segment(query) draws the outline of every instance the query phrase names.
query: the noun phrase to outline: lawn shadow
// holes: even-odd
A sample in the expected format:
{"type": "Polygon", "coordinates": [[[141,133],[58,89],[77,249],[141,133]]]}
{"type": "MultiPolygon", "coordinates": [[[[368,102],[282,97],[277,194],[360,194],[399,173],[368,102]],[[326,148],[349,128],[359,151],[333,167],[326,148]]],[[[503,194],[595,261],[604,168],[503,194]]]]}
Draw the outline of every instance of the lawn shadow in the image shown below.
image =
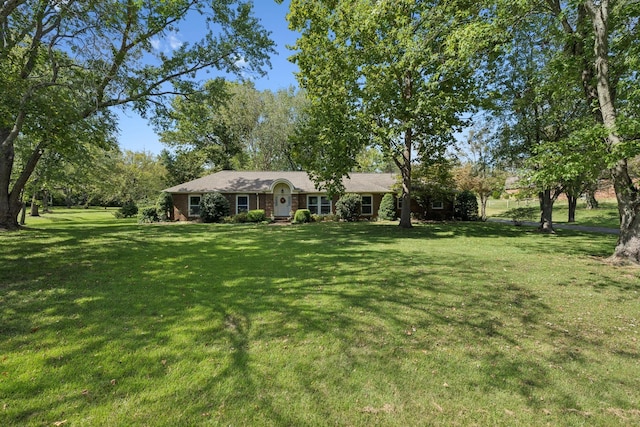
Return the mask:
{"type": "MultiPolygon", "coordinates": [[[[54,228],[34,230],[39,238],[20,248],[30,255],[23,271],[12,275],[20,280],[3,285],[11,293],[3,299],[12,308],[2,316],[2,351],[18,354],[28,349],[43,355],[35,381],[16,379],[4,392],[28,401],[31,408],[15,415],[15,421],[54,419],[68,405],[85,409],[134,395],[139,403],[164,398],[200,414],[216,414],[225,421],[223,407],[259,407],[255,414],[277,424],[304,424],[309,422],[283,407],[288,391],[282,389],[288,380],[293,394],[299,390],[309,396],[309,412],[324,415],[328,424],[340,421],[323,409],[323,389],[340,393],[351,372],[367,369],[387,382],[407,381],[406,362],[419,354],[439,360],[444,350],[464,353],[463,360],[476,360],[481,366],[461,387],[516,391],[536,409],[541,405],[533,398],[554,385],[549,365],[587,361],[560,350],[566,359],[524,354],[530,342],[520,332],[535,328],[550,344],[562,339],[568,349],[595,345],[587,336],[562,334],[546,325],[554,310],[539,293],[470,259],[424,251],[421,242],[448,239],[508,239],[532,254],[546,254],[548,239],[533,240],[521,229],[492,224],[425,224],[408,231],[392,225],[351,224],[313,224],[293,227],[223,226],[204,224],[54,228]],[[168,384],[184,375],[192,380],[173,389],[168,384]],[[311,347],[318,352],[298,358],[311,347]],[[323,371],[332,368],[339,373],[328,375],[323,371]],[[61,253],[53,251],[52,240],[61,253]]],[[[569,235],[583,246],[590,236],[573,232],[569,235]]],[[[428,388],[430,379],[415,378],[416,387],[428,388]]],[[[569,255],[584,255],[584,249],[569,248],[569,255]]],[[[453,368],[459,361],[443,360],[453,368]]]]}

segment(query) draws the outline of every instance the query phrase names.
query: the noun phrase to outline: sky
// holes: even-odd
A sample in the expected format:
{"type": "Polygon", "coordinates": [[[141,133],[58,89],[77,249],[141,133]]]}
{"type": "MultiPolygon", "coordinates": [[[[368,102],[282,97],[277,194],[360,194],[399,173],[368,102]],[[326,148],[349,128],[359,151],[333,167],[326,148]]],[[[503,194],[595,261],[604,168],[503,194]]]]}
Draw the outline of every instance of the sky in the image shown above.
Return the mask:
{"type": "MultiPolygon", "coordinates": [[[[297,86],[294,73],[298,68],[286,59],[293,53],[287,49],[285,45],[293,45],[297,37],[297,33],[290,31],[286,19],[289,7],[289,0],[284,0],[280,5],[273,0],[254,0],[254,15],[260,19],[263,27],[271,33],[271,38],[276,44],[275,49],[278,54],[271,57],[272,69],[266,69],[267,73],[264,77],[253,80],[258,90],[265,90],[269,89],[273,91],[291,86],[297,86]]],[[[166,147],[160,143],[158,138],[148,121],[138,116],[135,112],[127,110],[118,114],[120,131],[118,139],[121,150],[127,150],[141,152],[149,152],[157,155],[166,147]]],[[[189,40],[190,36],[189,32],[197,32],[197,28],[188,28],[188,31],[180,32],[170,35],[164,40],[158,42],[158,49],[163,43],[167,47],[176,46],[181,42],[189,40]]]]}

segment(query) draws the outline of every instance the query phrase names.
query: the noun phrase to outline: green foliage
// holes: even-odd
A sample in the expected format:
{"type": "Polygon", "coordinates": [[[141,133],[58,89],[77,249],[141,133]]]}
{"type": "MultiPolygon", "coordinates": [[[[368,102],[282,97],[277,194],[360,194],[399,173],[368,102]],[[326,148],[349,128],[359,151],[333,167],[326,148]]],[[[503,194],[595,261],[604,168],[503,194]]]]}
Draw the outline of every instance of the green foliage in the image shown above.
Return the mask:
{"type": "Polygon", "coordinates": [[[230,209],[230,204],[227,198],[219,192],[215,192],[211,193],[208,193],[202,196],[200,203],[200,217],[202,221],[208,223],[221,221],[225,216],[229,215],[230,209]]]}
{"type": "Polygon", "coordinates": [[[248,217],[248,213],[246,212],[241,212],[237,214],[230,217],[230,222],[232,223],[236,223],[240,224],[250,222],[248,217]]]}
{"type": "MultiPolygon", "coordinates": [[[[268,62],[274,44],[251,11],[252,3],[221,0],[202,2],[180,0],[172,1],[123,2],[119,0],[43,2],[21,0],[3,4],[0,19],[2,34],[0,48],[0,152],[2,169],[0,175],[0,228],[13,228],[16,224],[18,197],[45,149],[63,155],[80,145],[91,144],[103,147],[115,128],[115,117],[108,112],[112,107],[127,105],[146,117],[157,115],[159,123],[166,119],[166,107],[174,96],[198,93],[200,88],[194,80],[197,72],[215,70],[237,76],[244,72],[261,73],[268,62]],[[203,18],[201,37],[174,49],[158,47],[156,43],[167,43],[168,34],[179,31],[194,16],[203,18]],[[20,135],[25,135],[34,142],[26,158],[31,159],[19,168],[14,162],[13,149],[20,135]],[[14,180],[9,176],[12,169],[20,178],[14,180]]],[[[112,178],[117,179],[121,175],[112,170],[112,178]]],[[[129,183],[120,189],[131,189],[129,183]]]]}
{"type": "MultiPolygon", "coordinates": [[[[186,155],[200,161],[199,166],[206,162],[213,169],[229,169],[246,168],[250,170],[289,170],[295,167],[291,160],[289,140],[305,99],[302,91],[295,92],[293,88],[280,90],[275,93],[268,90],[263,92],[257,90],[252,82],[238,83],[215,79],[205,82],[203,92],[193,95],[188,98],[174,98],[169,120],[159,123],[162,129],[160,135],[162,142],[180,150],[182,160],[186,160],[186,155]]],[[[171,160],[171,156],[166,156],[167,160],[171,160]]]]}
{"type": "Polygon", "coordinates": [[[159,213],[160,217],[163,221],[169,219],[171,215],[171,211],[173,210],[173,198],[171,194],[166,192],[161,192],[158,198],[157,203],[159,213]]]}
{"type": "Polygon", "coordinates": [[[336,213],[339,218],[348,222],[353,222],[358,220],[361,214],[362,201],[362,197],[358,194],[345,194],[339,198],[335,206],[336,213]]]}
{"type": "Polygon", "coordinates": [[[266,215],[264,210],[262,209],[259,209],[255,210],[251,210],[247,212],[247,220],[250,222],[262,222],[266,221],[266,215]]]}
{"type": "Polygon", "coordinates": [[[457,194],[454,207],[454,213],[455,217],[463,221],[478,221],[478,203],[476,195],[471,191],[466,190],[457,194]]]}
{"type": "Polygon", "coordinates": [[[311,221],[311,212],[307,209],[297,209],[294,215],[294,222],[297,223],[307,223],[311,221]]]}
{"type": "Polygon", "coordinates": [[[394,194],[390,193],[386,193],[382,198],[378,213],[378,218],[384,220],[395,220],[397,215],[396,202],[394,194]]]}
{"type": "MultiPolygon", "coordinates": [[[[458,55],[457,30],[479,11],[473,3],[456,3],[457,10],[449,10],[446,2],[417,2],[413,0],[390,2],[374,2],[366,0],[310,4],[305,1],[292,2],[288,18],[291,28],[301,33],[294,47],[296,51],[293,58],[300,70],[297,75],[300,85],[306,89],[309,102],[293,140],[295,157],[315,181],[322,184],[329,194],[343,193],[342,177],[358,167],[358,159],[366,148],[372,147],[382,152],[384,161],[391,161],[399,167],[407,188],[411,191],[410,178],[411,153],[415,152],[423,159],[439,158],[453,139],[453,131],[462,124],[461,113],[469,111],[474,70],[463,55],[458,55]]],[[[410,207],[407,203],[403,210],[401,225],[406,226],[410,207]]]]}
{"type": "Polygon", "coordinates": [[[124,203],[123,206],[119,209],[119,213],[125,218],[133,217],[137,215],[139,210],[138,206],[137,205],[134,201],[130,200],[124,203]]]}
{"type": "Polygon", "coordinates": [[[141,211],[138,219],[139,223],[152,223],[160,221],[160,216],[156,207],[149,207],[147,208],[143,208],[141,211]]]}

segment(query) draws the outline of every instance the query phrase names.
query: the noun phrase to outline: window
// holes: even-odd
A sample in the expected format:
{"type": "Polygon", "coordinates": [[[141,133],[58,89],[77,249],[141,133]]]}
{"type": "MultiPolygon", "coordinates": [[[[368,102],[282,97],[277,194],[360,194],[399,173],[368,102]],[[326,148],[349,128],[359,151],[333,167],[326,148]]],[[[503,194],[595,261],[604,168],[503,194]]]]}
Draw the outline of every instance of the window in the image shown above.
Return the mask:
{"type": "Polygon", "coordinates": [[[191,217],[195,217],[199,216],[200,212],[200,205],[201,197],[199,196],[189,196],[189,216],[191,217]]]}
{"type": "Polygon", "coordinates": [[[326,215],[331,213],[331,200],[326,196],[308,196],[307,207],[312,214],[326,215]]]}
{"type": "Polygon", "coordinates": [[[369,216],[373,214],[373,197],[370,195],[363,195],[362,197],[361,210],[362,215],[369,216]]]}
{"type": "Polygon", "coordinates": [[[442,200],[433,200],[431,204],[432,209],[436,210],[440,210],[444,209],[444,205],[442,200]]]}
{"type": "Polygon", "coordinates": [[[239,195],[237,196],[236,197],[236,213],[247,212],[249,209],[249,196],[245,195],[239,195]]]}

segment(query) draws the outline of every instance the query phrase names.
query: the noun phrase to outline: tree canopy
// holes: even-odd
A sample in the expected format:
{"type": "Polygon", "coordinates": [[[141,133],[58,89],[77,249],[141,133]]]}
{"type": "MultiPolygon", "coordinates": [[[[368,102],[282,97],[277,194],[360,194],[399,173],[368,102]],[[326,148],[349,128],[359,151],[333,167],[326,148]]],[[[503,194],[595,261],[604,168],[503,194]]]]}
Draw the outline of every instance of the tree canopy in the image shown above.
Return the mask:
{"type": "Polygon", "coordinates": [[[236,75],[244,69],[260,73],[268,65],[273,43],[252,13],[250,3],[228,0],[205,2],[190,0],[161,1],[109,0],[65,1],[16,0],[1,3],[0,11],[0,90],[3,94],[0,103],[0,229],[17,229],[17,215],[20,208],[20,194],[45,149],[56,150],[75,143],[67,137],[75,128],[91,129],[94,117],[108,116],[110,107],[128,104],[144,115],[163,110],[167,99],[178,93],[190,93],[198,89],[193,75],[202,70],[213,69],[236,75]],[[157,45],[179,29],[187,18],[200,19],[203,29],[202,39],[191,43],[185,43],[172,50],[158,49],[157,45]],[[12,180],[15,148],[21,133],[38,142],[16,179],[12,180]]]}
{"type": "Polygon", "coordinates": [[[410,0],[372,2],[367,0],[326,2],[292,0],[289,18],[290,26],[301,33],[293,59],[300,69],[298,81],[309,97],[309,106],[295,139],[294,148],[296,157],[319,185],[331,192],[341,192],[341,178],[356,167],[358,154],[366,147],[376,147],[396,164],[403,178],[403,205],[400,226],[410,227],[411,164],[414,152],[423,163],[440,157],[453,139],[453,132],[463,124],[462,114],[472,108],[473,70],[467,56],[459,55],[462,46],[459,32],[474,13],[473,6],[462,6],[462,2],[417,2],[410,0]]]}

